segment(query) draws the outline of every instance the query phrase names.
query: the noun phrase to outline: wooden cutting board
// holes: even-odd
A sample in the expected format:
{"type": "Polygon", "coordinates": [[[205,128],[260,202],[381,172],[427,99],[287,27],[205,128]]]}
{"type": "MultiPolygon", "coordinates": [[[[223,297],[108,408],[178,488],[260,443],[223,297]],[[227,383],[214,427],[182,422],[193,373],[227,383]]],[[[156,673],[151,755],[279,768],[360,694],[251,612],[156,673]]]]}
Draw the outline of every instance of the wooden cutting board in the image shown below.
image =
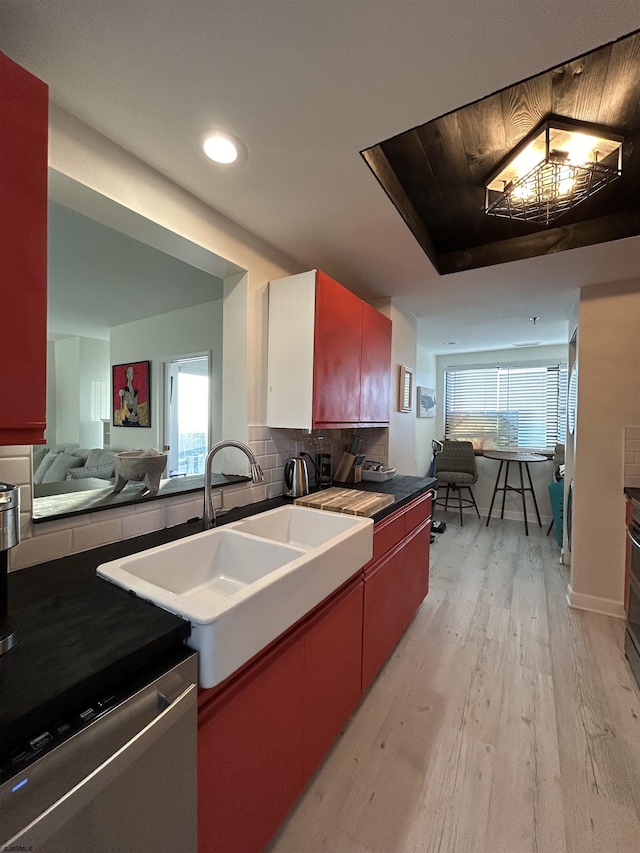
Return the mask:
{"type": "Polygon", "coordinates": [[[381,493],[333,487],[319,492],[295,499],[294,504],[308,507],[354,515],[369,517],[395,501],[395,496],[381,493]]]}

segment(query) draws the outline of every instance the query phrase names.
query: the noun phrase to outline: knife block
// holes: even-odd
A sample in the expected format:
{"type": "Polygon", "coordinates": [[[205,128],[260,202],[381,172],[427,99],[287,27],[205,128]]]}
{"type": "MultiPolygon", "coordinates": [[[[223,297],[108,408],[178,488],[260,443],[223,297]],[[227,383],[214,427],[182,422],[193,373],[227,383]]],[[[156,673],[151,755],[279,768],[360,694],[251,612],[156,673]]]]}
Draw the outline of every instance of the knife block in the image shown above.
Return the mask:
{"type": "Polygon", "coordinates": [[[349,481],[348,478],[353,468],[353,464],[356,459],[356,455],[344,452],[333,478],[334,482],[357,482],[353,480],[349,481]]]}
{"type": "Polygon", "coordinates": [[[349,483],[357,483],[361,482],[361,473],[362,469],[361,466],[357,466],[350,469],[344,482],[349,483]]]}

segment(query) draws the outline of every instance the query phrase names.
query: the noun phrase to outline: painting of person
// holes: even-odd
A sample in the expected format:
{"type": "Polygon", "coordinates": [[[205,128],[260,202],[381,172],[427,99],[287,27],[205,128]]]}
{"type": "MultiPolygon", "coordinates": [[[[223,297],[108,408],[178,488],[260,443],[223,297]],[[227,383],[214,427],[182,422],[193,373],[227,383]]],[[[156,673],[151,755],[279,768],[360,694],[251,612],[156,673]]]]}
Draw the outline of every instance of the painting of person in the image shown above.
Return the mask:
{"type": "Polygon", "coordinates": [[[124,427],[150,427],[149,408],[149,393],[150,361],[142,362],[132,362],[112,366],[113,388],[113,425],[124,427]]]}
{"type": "Polygon", "coordinates": [[[126,383],[124,388],[119,389],[119,395],[121,399],[121,422],[123,425],[138,426],[139,422],[137,411],[138,407],[138,391],[134,388],[133,383],[135,372],[133,366],[129,365],[126,369],[125,374],[126,383]]]}

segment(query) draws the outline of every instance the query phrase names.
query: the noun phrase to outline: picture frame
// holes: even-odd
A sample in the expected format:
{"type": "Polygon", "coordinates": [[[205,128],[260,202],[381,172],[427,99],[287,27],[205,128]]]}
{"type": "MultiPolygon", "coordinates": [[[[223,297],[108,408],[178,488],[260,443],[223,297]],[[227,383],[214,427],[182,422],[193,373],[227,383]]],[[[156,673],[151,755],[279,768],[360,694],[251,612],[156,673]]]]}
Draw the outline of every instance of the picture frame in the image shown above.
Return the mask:
{"type": "Polygon", "coordinates": [[[151,428],[150,391],[150,361],[146,361],[126,362],[122,364],[112,365],[112,423],[113,427],[134,428],[151,428]]]}
{"type": "Polygon", "coordinates": [[[404,365],[400,365],[399,384],[399,393],[398,410],[401,412],[412,412],[413,385],[413,369],[404,365]]]}
{"type": "Polygon", "coordinates": [[[424,418],[435,418],[436,414],[436,393],[435,389],[424,387],[426,386],[417,386],[417,417],[424,418]]]}

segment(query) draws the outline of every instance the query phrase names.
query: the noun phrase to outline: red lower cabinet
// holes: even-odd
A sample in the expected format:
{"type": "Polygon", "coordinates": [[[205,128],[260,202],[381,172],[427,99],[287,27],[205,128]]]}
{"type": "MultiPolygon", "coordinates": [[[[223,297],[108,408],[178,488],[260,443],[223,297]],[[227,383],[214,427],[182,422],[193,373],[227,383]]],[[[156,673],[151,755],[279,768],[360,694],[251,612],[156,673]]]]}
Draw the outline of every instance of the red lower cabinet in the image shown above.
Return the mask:
{"type": "Polygon", "coordinates": [[[206,697],[199,708],[199,853],[252,853],[264,848],[358,704],[361,694],[361,667],[363,582],[360,576],[300,623],[289,637],[284,639],[206,702],[206,697]]]}
{"type": "Polygon", "coordinates": [[[392,552],[381,560],[366,578],[364,600],[362,682],[363,691],[367,690],[395,647],[406,627],[406,604],[407,594],[403,554],[401,550],[392,552]]]}
{"type": "Polygon", "coordinates": [[[306,780],[313,774],[332,744],[359,703],[361,695],[361,652],[364,584],[361,580],[356,587],[338,600],[308,632],[305,638],[304,729],[304,770],[306,780]]]}
{"type": "Polygon", "coordinates": [[[231,685],[199,709],[198,756],[198,853],[250,853],[263,850],[304,786],[303,759],[303,717],[304,637],[300,637],[292,644],[269,655],[267,660],[246,671],[239,679],[239,683],[231,685]]]}
{"type": "Polygon", "coordinates": [[[374,559],[365,569],[362,663],[362,688],[364,692],[369,688],[381,668],[387,660],[428,592],[431,521],[430,514],[431,498],[427,497],[410,505],[408,510],[390,517],[385,526],[380,529],[380,543],[391,543],[395,537],[389,537],[388,531],[398,524],[399,519],[404,518],[405,536],[385,552],[384,544],[377,544],[374,530],[374,559]]]}
{"type": "Polygon", "coordinates": [[[407,627],[428,589],[430,530],[430,498],[420,498],[383,521],[374,531],[374,560],[358,574],[221,687],[200,693],[198,759],[198,853],[257,853],[267,845],[312,774],[316,770],[407,627]]]}

